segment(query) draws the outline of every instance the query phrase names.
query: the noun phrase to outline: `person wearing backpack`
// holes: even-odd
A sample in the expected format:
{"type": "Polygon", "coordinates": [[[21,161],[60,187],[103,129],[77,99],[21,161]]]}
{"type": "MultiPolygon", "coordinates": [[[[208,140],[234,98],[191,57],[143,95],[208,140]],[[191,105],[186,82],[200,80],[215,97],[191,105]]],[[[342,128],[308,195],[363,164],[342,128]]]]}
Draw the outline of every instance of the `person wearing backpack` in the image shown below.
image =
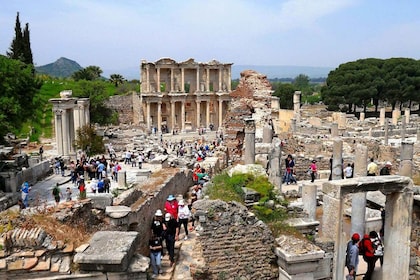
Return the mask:
{"type": "Polygon", "coordinates": [[[377,261],[377,257],[375,255],[375,250],[372,243],[370,235],[374,235],[371,231],[370,234],[365,234],[362,240],[360,241],[359,246],[359,254],[361,254],[362,255],[364,260],[367,264],[367,270],[363,279],[364,280],[371,280],[372,278],[372,274],[374,270],[376,261],[377,261]]]}

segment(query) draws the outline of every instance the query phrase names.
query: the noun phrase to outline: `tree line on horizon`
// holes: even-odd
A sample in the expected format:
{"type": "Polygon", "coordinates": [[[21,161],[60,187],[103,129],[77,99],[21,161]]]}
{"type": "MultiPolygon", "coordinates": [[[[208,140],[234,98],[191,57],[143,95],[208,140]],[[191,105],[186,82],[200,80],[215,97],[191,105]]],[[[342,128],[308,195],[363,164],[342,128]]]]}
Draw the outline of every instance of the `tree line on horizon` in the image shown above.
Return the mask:
{"type": "MultiPolygon", "coordinates": [[[[368,58],[345,63],[329,73],[327,78],[310,79],[307,75],[301,74],[294,78],[280,78],[270,79],[273,90],[273,95],[279,97],[281,108],[286,109],[293,109],[293,95],[296,90],[302,91],[302,102],[311,104],[319,102],[326,104],[328,110],[336,111],[353,112],[359,107],[363,107],[365,111],[368,106],[375,106],[376,112],[381,101],[394,107],[415,102],[420,104],[420,61],[408,58],[398,58],[382,59],[368,58]]],[[[15,35],[5,56],[0,54],[0,142],[4,142],[4,135],[9,132],[17,133],[22,130],[22,125],[29,120],[34,121],[35,111],[41,107],[52,106],[41,97],[43,90],[54,78],[41,74],[37,74],[33,64],[33,59],[30,44],[30,34],[28,22],[22,30],[18,12],[15,27],[15,35]]],[[[104,104],[111,94],[124,94],[130,91],[138,91],[140,86],[139,81],[130,86],[121,74],[112,74],[107,81],[101,76],[102,70],[97,66],[89,66],[73,73],[67,81],[72,81],[71,88],[75,97],[86,97],[91,99],[92,122],[102,124],[113,123],[116,119],[115,114],[106,109],[104,104]],[[111,89],[106,85],[114,85],[111,89]]],[[[240,80],[232,80],[233,90],[240,80]]]]}

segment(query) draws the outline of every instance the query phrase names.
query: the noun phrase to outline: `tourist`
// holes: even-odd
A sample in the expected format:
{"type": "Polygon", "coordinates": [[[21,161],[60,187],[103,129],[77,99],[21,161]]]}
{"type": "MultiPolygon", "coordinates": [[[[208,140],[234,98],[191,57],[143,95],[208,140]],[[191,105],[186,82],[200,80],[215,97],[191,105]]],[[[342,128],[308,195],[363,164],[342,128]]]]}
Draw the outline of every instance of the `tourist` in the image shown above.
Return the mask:
{"type": "Polygon", "coordinates": [[[189,219],[191,215],[190,209],[186,206],[184,200],[180,200],[178,204],[179,204],[178,211],[179,233],[181,229],[182,224],[184,227],[185,235],[184,240],[187,240],[188,238],[188,225],[189,219]]]}
{"type": "Polygon", "coordinates": [[[140,152],[137,158],[139,170],[140,169],[142,168],[142,165],[144,161],[144,155],[141,153],[140,152]]]}
{"type": "Polygon", "coordinates": [[[163,237],[163,214],[161,210],[159,209],[157,210],[156,210],[151,226],[151,232],[152,236],[153,234],[157,236],[163,237]]]}
{"type": "Polygon", "coordinates": [[[360,235],[358,233],[354,233],[352,236],[351,240],[347,243],[346,258],[346,262],[345,266],[347,267],[349,275],[353,277],[353,279],[355,279],[358,266],[359,262],[359,250],[358,243],[360,239],[360,235]]]}
{"type": "Polygon", "coordinates": [[[382,266],[383,265],[383,261],[384,247],[382,241],[380,237],[376,231],[371,231],[369,235],[375,251],[374,254],[376,258],[375,263],[376,265],[376,261],[379,257],[380,261],[380,265],[382,266]]]}
{"type": "Polygon", "coordinates": [[[56,184],[53,189],[52,192],[52,194],[56,203],[56,205],[58,205],[60,201],[60,199],[62,195],[59,187],[59,183],[56,183],[56,184]]]}
{"type": "Polygon", "coordinates": [[[104,193],[105,191],[105,187],[104,180],[102,179],[100,179],[97,184],[97,187],[98,193],[104,193]]]}
{"type": "Polygon", "coordinates": [[[361,255],[362,255],[364,260],[367,264],[367,270],[363,279],[364,280],[371,280],[372,278],[372,274],[374,270],[376,261],[377,261],[377,257],[374,255],[375,251],[373,247],[373,244],[370,238],[371,234],[373,236],[372,232],[369,234],[365,234],[362,240],[360,241],[359,246],[359,251],[361,255]]]}
{"type": "Polygon", "coordinates": [[[19,199],[18,202],[19,210],[25,209],[26,208],[25,204],[24,204],[22,199],[19,199]]]}
{"type": "Polygon", "coordinates": [[[372,159],[371,157],[370,162],[367,166],[367,176],[376,176],[378,169],[378,167],[376,163],[375,164],[373,157],[372,159]]]}
{"type": "Polygon", "coordinates": [[[63,159],[60,159],[59,164],[60,162],[60,168],[62,177],[66,176],[65,175],[65,164],[63,159]]]}
{"type": "Polygon", "coordinates": [[[158,274],[162,273],[161,266],[161,257],[162,247],[162,239],[161,237],[154,234],[153,233],[149,242],[150,256],[153,273],[152,278],[156,278],[158,274]]]}
{"type": "Polygon", "coordinates": [[[317,169],[316,160],[312,160],[312,162],[309,168],[309,170],[311,177],[311,182],[313,183],[315,180],[317,172],[317,169]]]}
{"type": "Polygon", "coordinates": [[[131,163],[131,152],[129,151],[128,150],[125,154],[125,160],[124,164],[128,164],[131,163]]]}
{"type": "Polygon", "coordinates": [[[96,194],[98,186],[98,181],[96,179],[92,179],[90,185],[90,186],[92,193],[95,193],[96,194]]]}
{"type": "Polygon", "coordinates": [[[382,167],[380,171],[380,175],[390,175],[390,172],[392,167],[392,163],[389,161],[387,161],[384,167],[382,167]]]}
{"type": "Polygon", "coordinates": [[[21,198],[26,209],[28,207],[29,193],[29,192],[31,188],[29,185],[30,184],[26,181],[22,184],[21,189],[21,198]]]}
{"type": "Polygon", "coordinates": [[[96,164],[97,164],[96,171],[97,175],[96,173],[96,178],[100,180],[101,179],[105,177],[106,175],[106,167],[104,163],[100,161],[97,161],[96,164]]]}
{"type": "Polygon", "coordinates": [[[110,179],[106,176],[103,180],[104,184],[104,191],[105,193],[109,193],[110,191],[110,187],[111,183],[110,179]]]}
{"type": "Polygon", "coordinates": [[[287,185],[293,183],[297,183],[297,182],[294,176],[293,177],[295,163],[293,158],[292,155],[289,154],[286,159],[285,162],[286,166],[285,177],[285,181],[287,185]]]}
{"type": "Polygon", "coordinates": [[[39,149],[40,159],[41,162],[43,160],[43,156],[44,150],[42,144],[39,149]]]}
{"type": "MultiPolygon", "coordinates": [[[[193,203],[198,200],[197,195],[195,192],[192,192],[191,195],[190,203],[189,203],[188,207],[191,213],[193,203]]],[[[191,231],[194,230],[194,226],[195,220],[193,215],[190,216],[191,220],[191,226],[189,230],[191,231]]]]}
{"type": "Polygon", "coordinates": [[[192,191],[192,195],[195,195],[196,197],[196,199],[201,199],[202,197],[202,186],[198,184],[197,184],[195,185],[194,186],[192,191]]]}
{"type": "Polygon", "coordinates": [[[163,228],[165,233],[164,235],[170,261],[170,266],[172,266],[173,265],[175,260],[174,256],[175,242],[176,241],[178,240],[179,230],[178,224],[176,220],[170,213],[166,213],[165,215],[165,219],[163,228]]]}
{"type": "Polygon", "coordinates": [[[171,214],[173,218],[177,220],[178,218],[178,202],[175,197],[171,194],[172,195],[169,195],[166,202],[165,203],[165,212],[171,214]]]}
{"type": "Polygon", "coordinates": [[[346,179],[349,179],[353,177],[353,169],[350,163],[349,162],[347,166],[344,170],[344,172],[346,179]]]}
{"type": "Polygon", "coordinates": [[[70,188],[71,187],[67,187],[66,192],[66,201],[68,202],[72,200],[72,192],[70,188]]]}

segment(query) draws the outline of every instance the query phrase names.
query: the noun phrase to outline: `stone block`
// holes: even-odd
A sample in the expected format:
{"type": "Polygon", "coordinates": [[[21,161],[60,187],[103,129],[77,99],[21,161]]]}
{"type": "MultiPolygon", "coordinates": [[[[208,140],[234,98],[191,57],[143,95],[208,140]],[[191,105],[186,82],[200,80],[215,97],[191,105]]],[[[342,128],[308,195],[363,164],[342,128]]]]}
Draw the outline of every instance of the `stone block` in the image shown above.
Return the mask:
{"type": "Polygon", "coordinates": [[[15,259],[17,260],[8,263],[7,268],[10,271],[18,270],[22,270],[23,269],[24,261],[23,259],[15,259]]]}
{"type": "Polygon", "coordinates": [[[88,192],[87,197],[91,199],[92,204],[92,208],[104,210],[107,208],[105,207],[111,206],[113,202],[113,195],[109,193],[89,193],[88,192]]]}
{"type": "Polygon", "coordinates": [[[79,264],[81,270],[94,271],[100,271],[121,272],[127,270],[130,260],[134,253],[139,236],[138,232],[101,231],[100,231],[94,234],[89,243],[90,246],[82,253],[77,253],[74,258],[75,263],[79,264]]]}
{"type": "Polygon", "coordinates": [[[41,261],[39,260],[37,264],[34,268],[30,269],[33,271],[45,271],[50,270],[51,264],[51,258],[47,258],[45,261],[41,261]]]}
{"type": "Polygon", "coordinates": [[[6,259],[0,259],[0,270],[2,270],[6,269],[7,266],[6,259]]]}
{"type": "Polygon", "coordinates": [[[75,249],[76,254],[77,253],[81,253],[85,251],[89,246],[89,244],[83,244],[81,245],[75,249]]]}

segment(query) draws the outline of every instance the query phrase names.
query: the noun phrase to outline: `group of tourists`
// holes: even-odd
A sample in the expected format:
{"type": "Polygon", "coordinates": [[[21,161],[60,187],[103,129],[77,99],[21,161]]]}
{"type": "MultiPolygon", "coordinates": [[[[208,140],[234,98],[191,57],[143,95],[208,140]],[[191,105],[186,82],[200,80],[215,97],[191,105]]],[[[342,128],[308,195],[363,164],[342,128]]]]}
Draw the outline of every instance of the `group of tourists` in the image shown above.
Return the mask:
{"type": "Polygon", "coordinates": [[[379,258],[381,267],[383,263],[384,248],[381,236],[376,231],[372,231],[368,234],[365,234],[360,241],[360,236],[357,232],[353,234],[351,240],[347,243],[346,258],[346,267],[348,271],[347,279],[352,280],[356,279],[358,264],[359,266],[359,254],[363,259],[367,264],[367,270],[362,280],[371,280],[375,267],[376,263],[379,258]]]}

